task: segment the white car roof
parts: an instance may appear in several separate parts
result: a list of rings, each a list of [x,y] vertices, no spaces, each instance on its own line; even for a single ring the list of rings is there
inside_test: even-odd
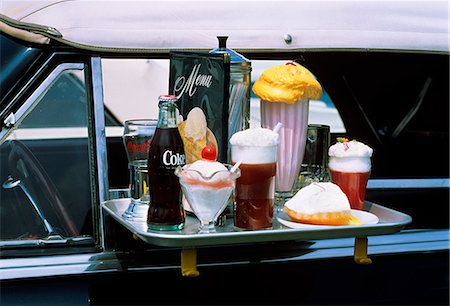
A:
[[[16,21],[53,27],[61,34],[64,40],[83,45],[107,48],[140,48],[161,50],[180,49],[202,49],[209,50],[217,46],[217,36],[229,36],[227,47],[239,50],[247,49],[268,51],[274,50],[329,49],[379,49],[439,51],[449,51],[449,1],[269,1],[113,1],[72,0],[58,1],[47,1],[1,0],[0,13]],[[291,42],[285,40],[291,36]]]

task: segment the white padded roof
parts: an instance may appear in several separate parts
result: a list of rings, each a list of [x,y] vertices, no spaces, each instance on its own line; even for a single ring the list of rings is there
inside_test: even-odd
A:
[[[127,48],[171,49],[181,48],[210,49],[217,47],[217,35],[229,36],[227,47],[235,49],[257,49],[261,50],[282,49],[288,50],[293,49],[330,48],[335,49],[348,48],[449,51],[449,1],[267,1],[119,1],[79,0],[49,1],[1,0],[0,13],[19,21],[55,27],[62,35],[64,39],[74,42],[93,46]],[[289,45],[283,37],[289,34],[293,39]]]

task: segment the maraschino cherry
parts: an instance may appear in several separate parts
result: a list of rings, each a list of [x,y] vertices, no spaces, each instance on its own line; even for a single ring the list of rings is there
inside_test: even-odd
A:
[[[203,159],[209,161],[216,161],[217,155],[217,153],[216,148],[210,145],[206,145],[202,150],[201,154],[202,158]]]

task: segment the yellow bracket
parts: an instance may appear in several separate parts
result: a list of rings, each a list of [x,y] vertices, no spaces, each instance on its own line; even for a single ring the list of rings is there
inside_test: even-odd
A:
[[[354,261],[358,264],[364,265],[368,265],[372,263],[372,260],[367,256],[368,246],[368,241],[367,237],[355,237],[354,256]]]
[[[199,276],[199,272],[196,267],[197,263],[197,252],[196,248],[182,248],[181,253],[181,265],[182,275],[186,277],[195,277]]]

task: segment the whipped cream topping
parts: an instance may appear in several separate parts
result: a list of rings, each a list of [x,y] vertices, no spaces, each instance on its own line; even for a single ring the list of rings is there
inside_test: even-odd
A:
[[[222,170],[228,171],[228,170],[222,163],[215,161],[198,160],[188,166],[188,169],[197,171],[202,174],[202,176],[206,178],[209,177],[215,173],[219,171],[224,171]]]
[[[329,159],[329,168],[332,170],[346,172],[369,172],[371,168],[371,161],[370,159],[373,153],[373,149],[367,145],[361,142],[354,140],[347,142],[338,142],[331,146],[328,151]]]
[[[278,133],[266,128],[253,128],[241,131],[240,131],[232,135],[229,142],[233,145],[250,146],[271,146],[279,144],[279,137]]]
[[[267,128],[253,128],[234,133],[230,139],[232,161],[235,162],[241,161],[245,164],[259,164],[272,163],[276,162],[277,153],[277,149],[279,141],[279,134]]]
[[[321,182],[317,183],[313,183],[299,190],[296,195],[285,203],[286,207],[299,213],[307,214],[311,214],[331,212],[338,212],[350,210],[350,205],[347,197],[337,184],[329,182]]]

